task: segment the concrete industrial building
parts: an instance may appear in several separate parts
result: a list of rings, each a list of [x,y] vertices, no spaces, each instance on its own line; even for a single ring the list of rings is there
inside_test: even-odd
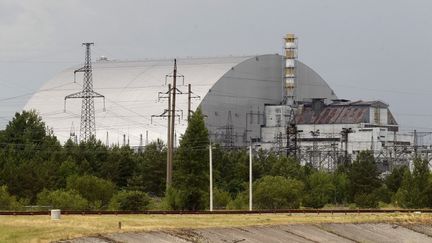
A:
[[[336,156],[325,158],[315,152],[316,148],[326,148],[329,152],[346,150],[350,154],[355,154],[362,150],[371,149],[378,151],[393,145],[411,145],[412,137],[398,136],[398,125],[386,103],[379,101],[368,102],[340,100],[324,79],[307,65],[297,60],[297,40],[294,35],[287,35],[285,39],[285,55],[274,54],[238,57],[200,58],[177,59],[179,76],[177,81],[176,144],[186,129],[188,110],[188,84],[191,85],[191,110],[201,107],[206,117],[206,123],[213,141],[227,147],[241,147],[252,143],[263,148],[287,152],[287,125],[294,123],[304,132],[298,134],[299,153],[303,153],[304,161],[309,160],[321,167],[331,157],[334,162]],[[94,90],[103,94],[106,100],[106,110],[101,101],[95,99],[96,115],[96,137],[109,145],[116,144],[120,145],[143,146],[148,142],[158,139],[167,140],[167,121],[164,115],[168,109],[166,95],[172,74],[173,60],[148,60],[130,61],[110,60],[104,57],[93,63]],[[74,82],[75,67],[65,70],[43,85],[39,91],[30,98],[24,109],[34,109],[38,111],[47,125],[52,128],[56,136],[63,142],[70,138],[78,140],[75,129],[80,122],[80,100],[71,101],[64,110],[64,96],[80,89],[81,85],[79,75]],[[352,129],[345,147],[341,130]]]

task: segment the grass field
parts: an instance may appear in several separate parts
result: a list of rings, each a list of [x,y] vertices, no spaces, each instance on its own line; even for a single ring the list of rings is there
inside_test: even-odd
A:
[[[376,222],[403,223],[432,223],[432,214],[400,214],[360,214],[350,215],[340,214],[336,215],[326,214],[309,214],[305,215],[301,214],[264,214],[260,215],[256,214],[248,215],[125,215],[117,216],[113,215],[93,216],[62,216],[61,220],[55,221],[50,220],[50,216],[0,216],[0,242],[47,242],[64,239],[69,239],[84,236],[118,232],[147,231],[178,228],[226,227],[281,224],[324,223],[353,223]],[[120,221],[122,225],[122,229],[117,228]]]

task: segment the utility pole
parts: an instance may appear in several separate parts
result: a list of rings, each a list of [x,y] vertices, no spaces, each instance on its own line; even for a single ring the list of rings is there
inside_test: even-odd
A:
[[[167,190],[168,188],[171,184],[172,180],[171,172],[170,167],[171,169],[170,163],[171,165],[171,148],[172,150],[171,143],[171,115],[170,111],[171,107],[171,84],[168,84],[168,105],[167,114],[168,118],[167,135],[167,150],[168,148],[167,155],[167,169],[166,174],[167,172],[166,179],[166,186]]]
[[[143,149],[143,136],[144,135],[140,134],[140,138],[139,149],[138,148],[139,153],[141,153]]]
[[[192,111],[191,110],[191,92],[192,94],[191,88],[191,84],[188,84],[188,110],[187,119],[188,123],[190,120],[190,116]]]
[[[417,132],[418,131],[414,130],[414,142],[413,140],[414,144],[414,159],[416,159],[418,155],[418,139]]]
[[[96,135],[95,110],[94,105],[94,98],[103,98],[104,106],[105,111],[105,97],[97,92],[93,91],[92,69],[91,58],[91,54],[90,47],[95,43],[82,43],[86,47],[85,58],[85,62],[84,67],[78,69],[74,71],[74,76],[76,72],[84,72],[83,88],[82,91],[68,95],[64,99],[64,109],[66,112],[66,99],[82,99],[81,117],[80,132],[80,141],[88,141],[91,137],[95,137]]]
[[[106,135],[106,146],[109,147],[109,134],[107,130]]]
[[[210,190],[210,211],[213,211],[213,178],[212,163],[213,165],[212,158],[212,145],[210,141],[209,150],[209,176],[210,180],[209,184]]]
[[[249,148],[249,211],[252,211],[253,206],[252,203],[252,179],[253,181],[252,174],[252,145],[250,145]]]
[[[200,96],[198,95],[194,95],[194,93],[192,91],[191,84],[188,84],[188,106],[187,121],[191,120],[190,119],[190,117],[193,113],[192,108],[191,110],[191,105],[192,99],[200,99]],[[179,77],[183,77],[183,78],[185,77],[181,76]]]
[[[170,130],[171,128],[170,135],[171,137],[169,146],[171,147],[169,153],[170,151],[170,161],[168,171],[169,169],[169,178],[167,178],[167,181],[168,185],[171,185],[172,181],[173,158],[174,143],[175,137],[174,138],[175,128],[175,120],[176,98],[177,88],[176,84],[177,76],[177,63],[175,58],[174,60],[173,81],[172,91],[171,104],[172,105],[171,112],[171,123]]]

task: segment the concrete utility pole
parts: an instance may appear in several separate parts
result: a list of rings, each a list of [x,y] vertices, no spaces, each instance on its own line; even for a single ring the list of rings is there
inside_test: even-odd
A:
[[[191,84],[188,84],[188,109],[187,120],[189,123],[191,112],[192,112],[191,109],[191,95],[192,93],[191,88]]]
[[[172,90],[171,105],[172,105],[171,112],[171,123],[170,130],[171,128],[170,135],[170,149],[169,154],[170,152],[169,160],[170,158],[169,164],[169,168],[167,168],[167,171],[169,171],[169,177],[167,178],[167,182],[168,186],[172,184],[172,180],[173,160],[173,154],[175,139],[175,134],[174,136],[175,130],[175,119],[176,99],[176,95],[177,89],[176,85],[177,75],[177,66],[176,59],[174,59],[174,63],[173,78]]]
[[[252,145],[250,145],[249,148],[249,211],[252,211],[253,206],[252,205]]]
[[[166,188],[168,188],[171,184],[172,177],[171,174],[170,167],[171,169],[170,163],[171,165],[171,117],[170,113],[171,105],[171,84],[168,84],[168,107],[167,111],[168,111],[167,116],[168,120],[167,133],[167,159],[166,178]]]
[[[209,175],[210,181],[209,185],[210,189],[210,211],[213,211],[213,180],[212,161],[212,145],[210,141],[209,150]]]

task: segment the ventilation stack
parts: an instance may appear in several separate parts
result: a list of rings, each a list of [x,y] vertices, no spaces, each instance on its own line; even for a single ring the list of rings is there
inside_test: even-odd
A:
[[[295,87],[296,69],[295,62],[297,58],[297,39],[294,34],[287,34],[285,38],[284,37],[285,43],[285,56],[284,79],[284,87],[285,91],[284,104],[286,105],[293,106],[295,102],[295,97],[294,93]]]

